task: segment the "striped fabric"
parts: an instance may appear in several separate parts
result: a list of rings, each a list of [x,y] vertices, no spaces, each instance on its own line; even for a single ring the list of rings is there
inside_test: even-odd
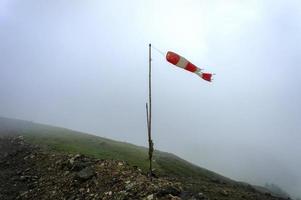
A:
[[[212,74],[210,73],[205,73],[201,72],[201,69],[196,66],[183,57],[173,52],[169,51],[168,51],[166,55],[166,60],[172,64],[176,66],[191,72],[196,74],[202,78],[203,79],[210,82],[212,81]]]

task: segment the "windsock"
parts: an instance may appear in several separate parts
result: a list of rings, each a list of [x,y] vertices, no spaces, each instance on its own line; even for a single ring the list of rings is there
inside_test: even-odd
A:
[[[205,73],[201,72],[201,69],[196,66],[183,57],[173,52],[169,51],[168,51],[166,55],[166,60],[176,66],[191,72],[196,74],[202,78],[203,79],[207,81],[211,82],[213,74],[209,73]]]

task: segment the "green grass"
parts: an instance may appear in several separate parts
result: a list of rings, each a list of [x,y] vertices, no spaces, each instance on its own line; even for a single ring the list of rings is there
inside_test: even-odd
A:
[[[31,143],[39,145],[52,150],[57,151],[75,154],[79,153],[102,159],[111,159],[127,161],[130,165],[137,166],[146,172],[148,168],[148,149],[128,143],[120,142],[104,138],[67,129],[18,120],[7,119],[5,118],[0,118],[0,133],[12,132],[24,136],[25,139]],[[231,181],[208,170],[201,168],[186,161],[172,154],[159,151],[154,151],[154,167],[160,175],[183,177],[203,178],[210,179],[215,178],[222,179],[226,181]]]
[[[83,133],[77,131],[29,122],[21,120],[8,119],[0,117],[0,135],[11,135],[9,134],[23,135],[28,142],[39,145],[52,151],[76,154],[78,153],[102,159],[110,159],[127,161],[130,165],[139,167],[146,173],[148,169],[148,149],[128,143],[120,142],[101,137]],[[198,192],[201,188],[205,188],[205,194],[211,199],[217,198],[220,199],[235,199],[239,200],[246,199],[242,196],[248,197],[254,189],[248,184],[244,183],[236,182],[203,168],[197,166],[169,153],[158,151],[154,151],[154,161],[153,165],[156,170],[156,174],[160,176],[175,177],[186,185],[190,191]],[[230,191],[231,196],[226,197],[221,195],[220,190],[223,189]],[[266,188],[260,187],[257,191],[267,191]]]
[[[32,143],[41,145],[46,146],[52,150],[61,151],[74,154],[79,153],[91,156],[102,159],[107,159],[124,160],[133,165],[138,166],[144,170],[148,169],[147,168],[147,149],[126,143],[123,143],[95,136],[77,132],[69,130],[52,127],[51,128],[45,127],[41,127],[36,130],[30,130],[26,132],[23,132],[25,139]]]

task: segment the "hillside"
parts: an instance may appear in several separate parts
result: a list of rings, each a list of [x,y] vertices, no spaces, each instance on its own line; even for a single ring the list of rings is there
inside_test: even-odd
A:
[[[138,166],[143,170],[148,170],[147,150],[146,148],[133,145],[128,143],[120,142],[79,132],[61,128],[28,122],[20,120],[12,120],[4,118],[0,118],[0,134],[6,134],[6,133],[19,135],[23,135],[27,141],[55,150],[71,153],[80,153],[98,158],[109,159],[124,160],[131,164],[131,165]],[[169,175],[194,177],[197,176],[222,179],[225,181],[231,181],[205,169],[200,168],[172,154],[158,151],[154,151],[154,167],[160,175],[168,174]]]
[[[195,194],[182,190],[181,183],[161,178],[157,178],[150,182],[147,176],[145,176],[139,168],[132,167],[123,161],[113,160],[97,159],[78,154],[75,155],[46,151],[24,141],[22,136],[0,137],[0,199],[10,200],[17,199],[69,199],[102,199],[106,200],[115,199],[177,199],[181,198],[190,199],[205,199],[205,195]]]
[[[0,118],[0,133],[3,138],[8,138],[2,136],[23,136],[26,143],[33,145],[39,145],[35,148],[42,149],[35,154],[41,151],[47,154],[62,154],[63,157],[55,161],[62,160],[67,160],[71,157],[79,153],[84,155],[88,159],[102,159],[103,162],[113,160],[127,163],[135,169],[142,169],[141,176],[145,177],[145,173],[147,168],[147,149],[127,143],[119,142],[112,140],[57,127],[50,126],[19,120],[15,120],[4,118]],[[274,197],[268,192],[263,193],[258,191],[251,185],[233,181],[208,170],[198,167],[172,154],[158,151],[155,151],[154,158],[154,166],[156,169],[156,175],[172,182],[178,182],[182,184],[181,188],[183,192],[194,194],[204,193],[204,198],[215,199],[282,199]],[[43,165],[51,165],[51,163],[45,164],[39,162],[38,166]],[[162,179],[156,179],[160,182]]]

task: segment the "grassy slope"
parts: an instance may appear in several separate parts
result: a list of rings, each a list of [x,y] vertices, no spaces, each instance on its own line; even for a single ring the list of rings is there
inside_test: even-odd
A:
[[[80,153],[103,159],[111,159],[124,160],[132,165],[140,167],[142,170],[146,171],[148,167],[147,155],[148,151],[146,148],[134,145],[128,143],[120,142],[108,139],[87,134],[67,129],[34,123],[21,120],[15,120],[4,118],[0,118],[0,133],[8,133],[8,132],[22,135],[29,141],[49,148],[55,150],[71,153]],[[196,166],[172,154],[158,151],[155,151],[154,156],[154,167],[160,175],[172,175],[184,177],[199,177],[211,179],[222,179],[225,181],[230,181],[230,180],[216,174],[205,169]]]
[[[79,153],[84,154],[102,159],[110,159],[123,160],[146,171],[148,167],[147,155],[148,151],[146,148],[122,142],[112,140],[87,134],[63,128],[61,128],[45,125],[19,120],[14,120],[0,117],[0,134],[12,134],[23,135],[25,139],[32,143],[44,146],[56,151],[61,151],[74,154]],[[229,199],[219,195],[222,188],[228,189],[234,199],[241,199],[240,197],[249,194],[251,189],[249,184],[241,183],[236,182],[210,171],[192,164],[172,154],[159,151],[155,151],[154,156],[154,167],[159,175],[166,175],[170,177],[175,176],[182,179],[197,191],[201,188],[207,191],[208,198]]]

